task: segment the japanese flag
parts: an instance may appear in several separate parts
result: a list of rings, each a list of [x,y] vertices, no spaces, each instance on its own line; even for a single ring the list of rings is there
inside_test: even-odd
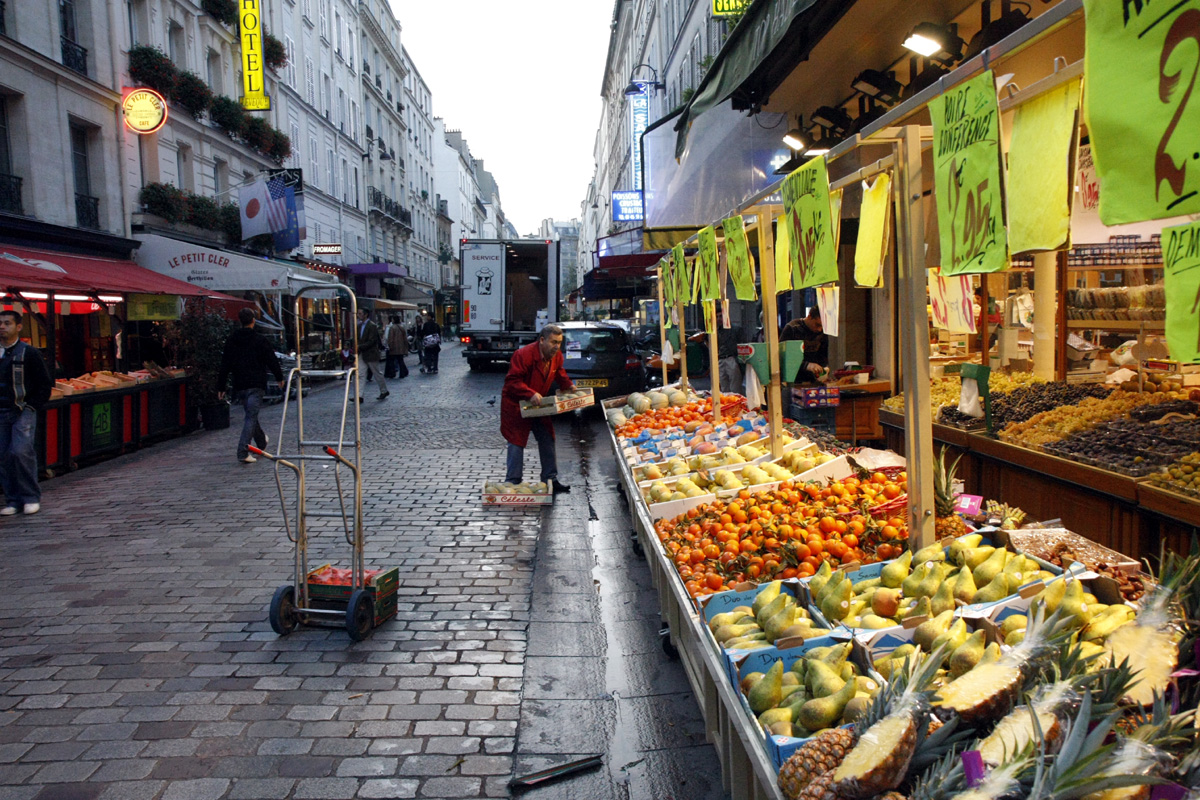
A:
[[[267,211],[270,200],[265,182],[259,180],[240,188],[239,195],[240,218],[243,242],[254,236],[272,233]]]

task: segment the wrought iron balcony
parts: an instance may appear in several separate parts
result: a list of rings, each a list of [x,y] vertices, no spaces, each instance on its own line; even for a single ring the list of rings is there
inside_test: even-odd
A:
[[[67,67],[85,76],[88,76],[87,57],[87,49],[65,37],[60,37],[62,50],[62,63]]]
[[[99,198],[76,193],[75,200],[77,226],[81,228],[100,230]]]
[[[393,98],[391,90],[387,90],[386,93],[386,97],[389,102],[391,102]]]
[[[12,175],[0,174],[0,211],[15,214],[23,214],[22,195],[22,177]]]
[[[367,138],[368,142],[374,139],[373,130],[370,125],[366,125],[365,128],[366,140]]]
[[[375,77],[375,84],[377,88],[382,88],[382,81],[381,76],[377,75]]]
[[[369,76],[371,74],[371,70],[369,62],[365,58],[363,61],[362,71]]]
[[[368,186],[368,205],[370,210],[380,213],[403,227],[411,230],[412,226],[411,212],[396,201],[386,195],[374,186]]]

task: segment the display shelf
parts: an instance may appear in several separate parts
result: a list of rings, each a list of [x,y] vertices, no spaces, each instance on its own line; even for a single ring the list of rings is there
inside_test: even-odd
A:
[[[1155,485],[1143,480],[1137,486],[1139,504],[1148,510],[1193,526],[1200,527],[1200,503],[1193,497]]]
[[[1144,330],[1148,332],[1165,332],[1165,321],[1161,320],[1066,320],[1067,328],[1071,329],[1121,331],[1129,331],[1134,332]]]

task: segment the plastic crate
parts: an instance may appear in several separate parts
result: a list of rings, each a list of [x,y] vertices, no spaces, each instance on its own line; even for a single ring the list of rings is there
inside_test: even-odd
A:
[[[824,433],[836,435],[836,409],[830,406],[807,408],[793,402],[790,407],[788,416],[794,421]]]
[[[836,387],[823,387],[798,387],[793,390],[793,403],[810,409],[814,408],[835,407],[840,404],[840,389]]]

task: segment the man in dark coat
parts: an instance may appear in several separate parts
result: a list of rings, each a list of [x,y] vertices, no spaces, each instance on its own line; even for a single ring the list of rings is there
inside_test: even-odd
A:
[[[41,494],[37,476],[37,459],[35,439],[38,412],[50,398],[53,382],[40,351],[19,339],[22,326],[22,315],[15,311],[0,311],[0,481],[6,500],[0,516],[10,516],[18,513],[33,514],[39,512]]]
[[[379,388],[379,400],[385,399],[390,395],[384,375],[384,367],[380,362],[383,343],[379,328],[370,318],[370,312],[365,309],[358,309],[359,324],[358,339],[358,361],[359,377],[366,375],[369,369],[374,374],[374,378]],[[360,392],[359,402],[363,399]]]
[[[424,312],[424,321],[420,329],[421,346],[424,353],[422,371],[429,374],[436,374],[438,370],[441,336],[441,328],[429,312]]]
[[[569,391],[575,388],[563,367],[563,356],[561,352],[563,332],[559,326],[551,324],[541,330],[538,340],[515,351],[503,387],[501,401],[501,432],[508,444],[506,481],[512,483],[522,482],[524,449],[531,431],[537,441],[541,465],[541,481],[553,480],[554,493],[569,492],[571,488],[558,480],[553,428],[550,417],[526,418],[520,415],[520,401],[529,400],[537,403],[557,387]]]
[[[284,384],[282,371],[273,347],[265,337],[255,331],[255,312],[249,308],[241,308],[238,313],[238,319],[242,327],[231,334],[227,340],[217,381],[218,398],[225,399],[227,380],[232,376],[232,393],[243,405],[245,418],[237,449],[237,459],[243,463],[254,463],[257,459],[247,450],[252,438],[259,449],[266,450],[268,438],[258,422],[258,415],[266,388],[268,370],[282,390]]]
[[[783,329],[780,335],[780,341],[803,341],[804,360],[797,374],[796,383],[813,382],[827,370],[829,362],[829,347],[828,336],[824,334],[818,307],[812,306],[805,318],[792,320]]]

